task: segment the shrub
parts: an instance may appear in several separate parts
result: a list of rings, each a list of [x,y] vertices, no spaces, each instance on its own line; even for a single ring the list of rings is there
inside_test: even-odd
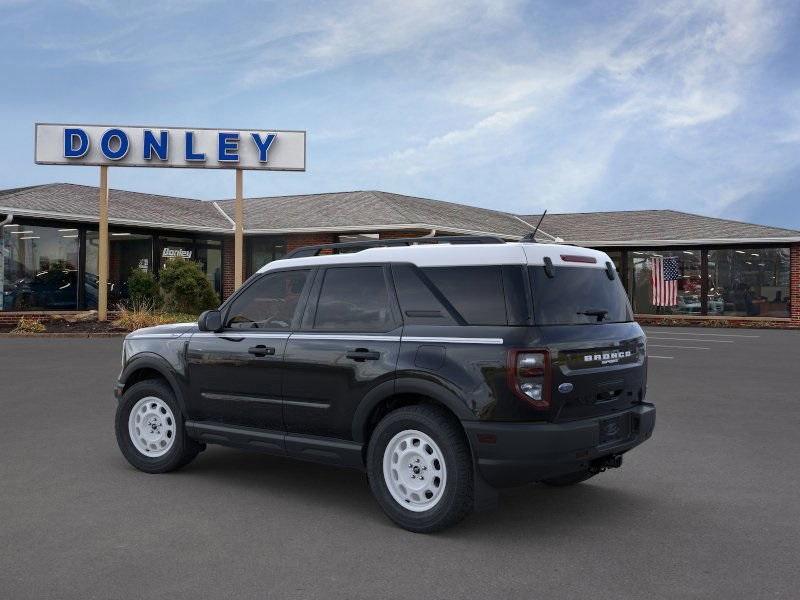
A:
[[[154,308],[158,308],[163,303],[158,283],[155,277],[152,273],[137,268],[133,270],[128,280],[128,284],[129,300],[132,306],[140,306],[144,304],[150,305]]]
[[[206,309],[215,308],[219,305],[219,300],[210,283],[197,263],[180,259],[172,259],[160,270],[160,285],[164,300],[164,306],[167,311],[181,313],[198,314]]]
[[[33,318],[21,317],[16,326],[11,332],[15,334],[32,333],[41,333],[46,331],[45,327],[39,319]]]

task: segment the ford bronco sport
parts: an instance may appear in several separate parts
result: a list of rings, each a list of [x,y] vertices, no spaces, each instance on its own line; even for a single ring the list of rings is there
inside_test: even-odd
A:
[[[218,309],[205,312],[197,322],[135,330],[124,341],[121,373],[117,385],[116,435],[122,453],[133,466],[150,474],[171,471],[190,463],[208,442],[365,470],[374,496],[390,520],[413,532],[431,532],[455,524],[476,508],[493,506],[497,488],[535,482],[559,486],[575,484],[621,464],[622,455],[651,436],[655,420],[655,406],[646,402],[646,338],[636,322],[612,261],[604,252],[566,245],[503,242],[495,238],[465,237],[392,240],[305,247],[263,267]]]

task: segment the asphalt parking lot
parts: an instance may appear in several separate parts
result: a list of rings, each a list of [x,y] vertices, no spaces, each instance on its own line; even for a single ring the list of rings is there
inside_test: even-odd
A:
[[[502,492],[498,510],[475,515],[456,528],[430,537],[398,530],[381,513],[360,473],[212,446],[184,471],[152,477],[132,469],[117,450],[113,429],[114,402],[110,389],[119,369],[120,339],[0,339],[0,598],[290,598],[609,598],[797,598],[800,587],[800,468],[800,331],[648,328],[651,359],[649,399],[658,405],[658,422],[653,439],[626,457],[626,465],[573,488],[555,489],[534,485]]]

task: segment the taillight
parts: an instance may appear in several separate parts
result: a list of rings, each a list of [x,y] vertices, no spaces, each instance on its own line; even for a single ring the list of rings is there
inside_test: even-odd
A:
[[[513,350],[509,355],[509,364],[508,373],[510,386],[518,396],[538,409],[547,409],[550,405],[550,390],[549,355],[547,351],[541,350]]]

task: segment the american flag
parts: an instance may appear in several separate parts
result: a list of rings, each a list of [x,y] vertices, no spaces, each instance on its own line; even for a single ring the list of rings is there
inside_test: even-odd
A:
[[[651,266],[652,302],[653,306],[673,306],[677,305],[677,286],[679,277],[678,260],[676,257],[651,257]]]

